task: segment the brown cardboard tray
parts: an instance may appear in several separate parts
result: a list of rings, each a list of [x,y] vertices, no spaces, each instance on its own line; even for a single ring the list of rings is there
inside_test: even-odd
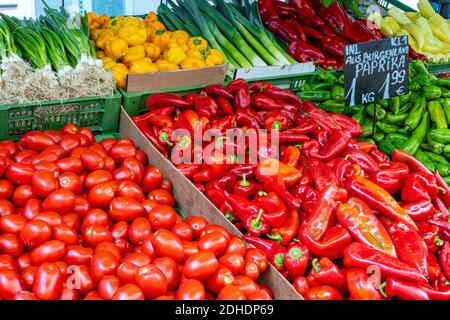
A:
[[[127,74],[126,92],[138,92],[154,90],[163,90],[201,85],[205,85],[224,82],[229,65],[227,62],[226,64],[215,66],[198,69],[166,71],[162,71],[153,73],[131,74]]]
[[[123,108],[121,108],[120,127],[120,136],[132,139],[138,147],[147,154],[150,164],[159,168],[162,172],[165,178],[171,180],[173,187],[173,193],[176,200],[178,208],[187,215],[191,214],[204,216],[211,223],[220,225],[226,228],[232,234],[242,237],[242,233],[228,220],[224,216],[184,175],[180,173],[172,163],[166,158],[144,137]],[[268,269],[263,273],[258,281],[273,290],[274,295],[276,300],[304,300],[289,282],[270,264]]]

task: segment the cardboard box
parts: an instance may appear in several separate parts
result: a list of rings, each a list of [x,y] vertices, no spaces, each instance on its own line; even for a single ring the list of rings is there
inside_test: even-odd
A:
[[[200,85],[205,85],[224,82],[229,67],[229,63],[222,65],[197,69],[184,70],[164,71],[152,73],[132,74],[127,74],[126,92],[138,92],[156,90],[162,90],[195,86]]]
[[[242,237],[242,233],[228,220],[224,216],[186,177],[177,170],[175,166],[156,149],[142,134],[132,121],[123,108],[121,108],[120,133],[122,137],[126,137],[132,139],[138,147],[148,155],[149,162],[161,170],[165,178],[168,178],[173,183],[173,193],[177,202],[177,206],[187,215],[200,215],[206,218],[211,224],[218,224],[224,227],[231,233]],[[277,300],[301,300],[303,299],[286,279],[270,264],[269,268],[263,273],[258,281],[272,289]]]

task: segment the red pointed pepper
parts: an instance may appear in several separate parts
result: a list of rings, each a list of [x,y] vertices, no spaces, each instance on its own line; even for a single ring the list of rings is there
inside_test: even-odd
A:
[[[422,274],[426,277],[428,277],[428,266],[427,261],[428,251],[425,242],[415,230],[411,230],[408,226],[401,222],[393,222],[388,228],[389,235],[390,235],[394,244],[399,259],[418,270]]]
[[[258,214],[253,214],[248,216],[243,220],[242,220],[244,228],[246,229],[249,235],[258,237],[268,232],[270,228],[270,225],[268,224],[264,215],[264,210],[260,208]]]
[[[243,236],[243,239],[257,248],[263,251],[267,256],[269,261],[271,261],[275,268],[280,271],[284,271],[284,257],[286,252],[286,248],[277,242],[272,240],[268,240],[257,237],[247,236]]]
[[[302,26],[298,23],[296,19],[292,18],[285,20],[291,27],[297,35],[297,38],[303,41],[307,41],[306,35],[304,31]]]
[[[219,96],[215,98],[215,99],[220,111],[225,115],[233,115],[234,111],[234,108],[231,102],[226,98],[222,96]],[[230,99],[233,100],[234,98]]]
[[[383,168],[376,172],[372,172],[369,176],[370,180],[378,185],[383,188],[391,194],[395,194],[401,191],[405,180],[409,172],[409,168],[406,164],[399,162],[392,162],[387,168]]]
[[[435,240],[439,238],[440,231],[438,226],[429,224],[428,222],[420,221],[422,222],[417,222],[417,225],[419,234],[424,240],[427,246],[429,252],[434,253],[436,252],[441,248],[437,245]]]
[[[394,161],[401,162],[407,164],[412,172],[421,172],[431,174],[433,173],[424,165],[414,157],[403,151],[399,149],[394,149],[391,154],[393,162]],[[450,207],[450,203],[449,201],[449,205]]]
[[[322,191],[325,188],[333,184],[337,184],[338,182],[336,175],[333,171],[329,165],[317,160],[312,160],[308,163],[310,164],[309,170],[315,186],[318,191]]]
[[[246,87],[242,87],[235,92],[234,97],[234,102],[237,109],[249,110],[247,109],[249,109],[251,105],[251,101],[250,90]]]
[[[424,221],[428,219],[433,215],[434,211],[434,207],[432,203],[429,199],[425,199],[409,203],[402,205],[403,208],[414,221]]]
[[[345,249],[344,258],[344,264],[348,267],[362,267],[360,268],[378,267],[382,275],[397,277],[408,281],[427,282],[426,277],[414,268],[392,256],[383,252],[374,249],[362,243],[354,242]]]
[[[156,116],[170,116],[173,112],[175,109],[175,107],[168,106],[170,107],[165,107],[157,109],[151,111],[138,116],[133,116],[132,118],[133,122],[137,122],[142,121],[146,122],[155,117]]]
[[[278,177],[269,177],[264,183],[264,189],[268,192],[273,192],[279,196],[285,203],[289,208],[295,209],[299,207],[300,207],[301,203],[286,189],[286,186],[282,178]]]
[[[287,211],[287,215],[285,221],[279,227],[275,227],[270,230],[270,234],[268,234],[268,237],[280,243],[285,246],[291,242],[297,234],[300,224],[298,211],[295,209],[291,209]]]
[[[374,287],[369,278],[366,270],[359,268],[349,268],[345,270],[345,278],[347,287],[350,294],[349,299],[352,300],[382,300],[382,297],[378,289]]]
[[[160,152],[166,157],[168,157],[168,152],[166,148],[160,141],[153,131],[149,128],[148,124],[142,121],[136,123],[137,128],[141,131],[144,135],[158,150]]]
[[[317,123],[314,119],[310,117],[307,117],[303,119],[297,127],[296,127],[290,129],[295,133],[301,134],[305,134],[313,132],[316,127],[317,127]]]
[[[275,18],[270,18],[265,24],[268,30],[275,34],[280,38],[288,43],[292,42],[298,38],[297,34],[294,29],[290,26],[288,22],[277,17]]]
[[[404,183],[404,185],[401,192],[401,199],[404,201],[409,202],[413,202],[425,199],[429,201],[430,198],[424,186],[416,179],[415,174],[416,173],[412,173],[407,176],[407,177]]]
[[[369,180],[361,176],[351,176],[346,181],[346,190],[352,195],[361,199],[373,209],[378,211],[392,220],[404,222],[415,230],[417,230],[417,227],[412,219],[406,212],[388,192]]]
[[[344,204],[340,205],[337,211],[337,218],[339,223],[349,231],[356,240],[365,244],[375,249],[386,253],[396,258],[396,251],[393,243],[387,231],[370,209],[364,202],[357,198],[351,198]]]
[[[262,190],[262,186],[259,184],[253,181],[248,181],[247,179],[247,175],[244,173],[242,176],[242,180],[239,181],[235,183],[233,190],[234,195],[239,195],[245,198],[250,199],[254,197],[254,196],[257,192]]]
[[[264,210],[264,215],[263,213],[264,218],[269,225],[273,227],[281,227],[286,220],[287,216],[287,210],[286,206],[282,200],[273,192],[270,192],[266,194],[258,197],[256,202],[258,206]]]
[[[446,182],[441,176],[437,170],[434,174],[435,175],[438,186],[441,188],[439,194],[440,197],[447,207],[450,207],[450,188]]]
[[[299,158],[301,156],[301,152],[299,148],[294,146],[287,146],[283,157],[283,162],[287,165],[294,168],[298,166]]]
[[[448,279],[450,279],[450,244],[447,240],[441,250],[441,252],[439,256],[439,262],[442,269],[442,270],[447,278]]]
[[[316,258],[312,260],[312,267],[310,272],[314,278],[314,280],[319,282],[322,285],[328,285],[343,291],[345,288],[345,278],[343,270],[339,269],[331,260],[327,258],[323,258],[319,259]]]
[[[299,243],[291,243],[287,248],[284,261],[286,270],[287,270],[291,279],[304,275],[309,262],[309,252],[307,247]]]
[[[221,97],[231,100],[233,100],[234,97],[231,91],[226,87],[221,84],[213,84],[205,87],[201,90],[204,92],[208,95],[212,95],[214,98]]]
[[[149,110],[152,110],[164,107],[169,107],[190,108],[193,106],[188,102],[182,99],[180,95],[172,93],[155,93],[149,95],[146,102],[146,105]]]
[[[205,183],[218,178],[225,174],[227,171],[227,165],[225,164],[210,164],[212,165],[207,165],[199,172],[193,175],[193,181],[199,183],[199,182],[204,183]]]
[[[377,172],[381,169],[380,168],[377,162],[371,157],[368,154],[361,151],[355,150],[351,150],[349,147],[344,153],[345,155],[346,153],[345,158],[349,160],[351,163],[359,165],[364,171],[365,172],[369,174]]]
[[[248,216],[253,216],[258,215],[260,211],[260,207],[253,203],[247,199],[241,196],[230,194],[229,192],[225,191],[224,192],[225,196],[226,196],[228,201],[233,209],[236,213],[241,221],[245,221]]]
[[[433,288],[426,284],[420,283],[416,283],[399,279],[388,277],[386,283],[386,294],[390,297],[396,296],[404,300],[450,300],[450,287],[442,290],[437,290]]]
[[[300,199],[301,205],[301,209],[309,216],[312,211],[317,201],[318,192],[314,189],[307,185],[303,185],[299,184],[293,189],[292,194],[299,199]]]
[[[330,259],[336,259],[340,258],[344,255],[344,251],[347,246],[351,243],[352,239],[350,234],[343,228],[338,226],[334,226],[328,229],[320,240],[320,241],[315,240],[307,231],[307,229],[305,222],[300,228],[299,236],[302,243],[304,243],[308,248],[311,254],[318,257],[326,257]]]
[[[345,132],[341,131],[334,130],[330,134],[325,144],[319,151],[317,154],[312,154],[312,157],[318,160],[324,161],[328,161],[336,157],[347,148],[348,144],[351,140],[351,136]]]

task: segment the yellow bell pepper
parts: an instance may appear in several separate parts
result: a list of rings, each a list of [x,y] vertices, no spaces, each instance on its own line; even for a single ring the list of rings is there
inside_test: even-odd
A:
[[[181,68],[184,69],[193,69],[202,68],[206,67],[206,63],[204,61],[194,58],[186,58],[181,65]]]
[[[127,67],[124,64],[118,63],[111,69],[111,71],[116,81],[117,86],[121,88],[125,88],[126,80],[127,75],[129,71]]]
[[[145,21],[147,24],[158,21],[158,17],[156,13],[152,11],[148,13],[145,19]]]
[[[98,16],[101,27],[103,27],[109,23],[110,19],[110,17],[109,16],[105,14],[102,14]]]
[[[208,44],[206,40],[201,37],[190,37],[188,41],[188,45],[189,49],[195,49],[200,51],[205,50],[208,48]]]
[[[90,39],[96,41],[101,33],[103,33],[101,32],[105,30],[103,29],[92,29],[94,30],[90,30]]]
[[[222,53],[214,49],[210,49],[206,54],[206,58],[205,61],[207,66],[213,66],[222,64],[224,59]]]
[[[122,39],[118,38],[113,39],[109,40],[105,43],[104,50],[105,54],[109,57],[114,58],[121,58],[126,54],[128,49],[128,45],[126,41]]]
[[[123,26],[125,21],[125,17],[121,16],[117,16],[109,20],[109,23],[106,24],[106,28],[109,29],[114,30],[118,30]]]
[[[161,22],[157,20],[149,23],[146,24],[151,27],[152,27],[156,30],[162,30],[166,31],[167,30],[165,25]]]
[[[177,70],[181,68],[177,65],[161,59],[162,60],[159,60],[155,63],[159,71],[166,71]]]
[[[140,28],[138,28],[138,26],[131,24],[127,24],[122,27],[119,31],[119,38],[123,39],[124,40],[131,46],[142,45],[140,44],[146,43],[145,42],[147,38],[147,33],[146,29]]]
[[[152,60],[154,62],[158,60],[160,58],[161,54],[161,50],[159,46],[155,44],[151,43],[146,43],[143,45],[146,53],[146,56]]]
[[[174,47],[174,48],[169,49],[164,56],[167,61],[171,63],[179,65],[186,59],[186,55],[183,49],[182,49],[178,47]]]
[[[147,58],[143,58],[132,62],[130,68],[130,73],[140,73],[157,72],[159,71],[157,66],[153,63],[152,63],[151,59]]]
[[[128,48],[127,53],[123,56],[122,61],[123,63],[128,64],[132,63],[134,61],[144,58],[146,54],[144,47],[141,45],[136,45],[138,46],[133,46]]]
[[[101,24],[99,18],[95,13],[91,12],[90,11],[87,15],[88,21],[89,29],[96,29],[101,27]]]
[[[189,39],[190,38],[188,33],[186,31],[182,30],[176,30],[178,31],[174,31],[171,36],[171,39],[176,39],[178,43],[187,43]]]
[[[186,43],[180,43],[176,40],[178,39],[170,39],[167,46],[167,49],[176,48],[180,48],[185,52],[187,52],[189,49]]]
[[[99,50],[97,52],[96,50],[97,56],[100,60],[101,59],[106,57],[105,53],[103,51]]]
[[[105,68],[106,69],[111,69],[117,65],[116,60],[115,62],[112,58],[108,57],[105,57],[101,59],[103,63],[103,65]]]
[[[204,55],[201,51],[194,49],[189,49],[188,51],[187,49],[186,56],[188,57],[195,58],[199,60],[204,60]]]
[[[151,42],[159,46],[160,47],[162,52],[166,51],[170,39],[170,35],[171,36],[169,32],[162,29],[158,29],[155,33],[151,35]]]
[[[112,30],[107,29],[105,30],[104,30],[99,34],[95,43],[97,48],[103,49],[107,41],[116,37],[115,32]]]

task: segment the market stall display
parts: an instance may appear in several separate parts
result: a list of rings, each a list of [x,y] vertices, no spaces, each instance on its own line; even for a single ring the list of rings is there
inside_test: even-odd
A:
[[[171,182],[163,177],[159,169],[147,164],[147,155],[138,149],[130,139],[107,138],[97,143],[91,130],[68,124],[59,131],[32,131],[22,136],[17,143],[10,141],[1,141],[0,174],[1,193],[0,208],[0,298],[24,300],[90,300],[94,299],[117,300],[167,299],[194,300],[212,299],[227,300],[232,299],[269,300],[273,298],[272,290],[255,282],[268,266],[267,256],[258,249],[247,249],[243,240],[229,233],[226,229],[199,216],[181,216],[176,212]]]
[[[397,148],[392,150],[392,160],[378,150],[375,144],[355,141],[364,132],[356,121],[343,115],[325,112],[309,101],[302,101],[292,92],[281,90],[268,83],[247,84],[244,80],[234,80],[226,86],[218,85],[207,86],[198,93],[191,93],[183,97],[175,94],[159,93],[150,95],[147,101],[148,113],[133,117],[136,125],[153,145],[170,160],[193,154],[197,147],[213,146],[213,151],[200,163],[182,163],[175,166],[218,207],[226,217],[247,234],[243,239],[264,251],[273,265],[308,299],[328,299],[356,298],[370,293],[370,300],[385,297],[407,297],[396,280],[411,286],[417,281],[430,299],[448,299],[450,294],[445,273],[431,271],[431,261],[439,260],[440,255],[433,255],[449,240],[448,227],[449,188],[438,172],[434,174],[407,153]],[[268,143],[258,145],[258,162],[250,162],[249,145],[236,142],[227,135],[227,128],[236,130],[267,129],[267,133],[259,132],[257,137],[275,135],[279,137],[280,161],[274,158],[278,146]],[[366,275],[364,269],[374,264],[380,267],[383,280],[388,280],[387,292],[367,282],[362,289],[350,280]],[[220,133],[211,140],[200,140],[199,145],[194,145],[193,133],[199,126]],[[173,135],[178,129],[185,129],[186,135]],[[415,246],[416,255],[409,251],[410,246]],[[326,277],[320,277],[321,264]],[[442,270],[449,262],[441,261]],[[243,153],[245,162],[238,162]],[[223,152],[232,149],[232,154]]]
[[[0,105],[4,105],[52,100],[63,100],[71,98],[79,98],[112,94],[116,87],[112,75],[104,69],[100,61],[96,59],[96,54],[91,49],[88,34],[86,18],[76,14],[71,15],[63,9],[58,10],[47,7],[45,9],[46,14],[35,20],[29,19],[22,20],[2,14],[0,16],[0,56],[1,60],[0,95]]]

